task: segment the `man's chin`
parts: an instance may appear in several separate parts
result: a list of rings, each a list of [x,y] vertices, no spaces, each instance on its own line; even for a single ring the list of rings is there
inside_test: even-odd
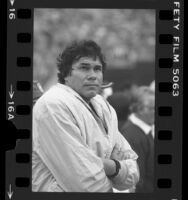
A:
[[[91,98],[95,97],[97,94],[97,92],[90,92],[92,93],[88,94],[88,97]]]
[[[84,99],[90,100],[91,99],[97,95],[97,92],[91,92],[87,93],[85,96],[84,94]]]

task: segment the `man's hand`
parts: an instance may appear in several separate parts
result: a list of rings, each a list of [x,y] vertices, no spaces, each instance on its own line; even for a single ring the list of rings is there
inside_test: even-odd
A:
[[[113,159],[120,160],[118,161],[129,159],[130,157],[130,152],[128,149],[127,151],[122,149],[118,144],[116,144],[113,149],[112,154],[111,152],[111,157],[109,158]]]
[[[102,159],[104,167],[104,170],[107,176],[109,176],[115,173],[116,169],[116,166],[114,161],[110,159]]]
[[[117,143],[114,147],[110,157],[110,159],[106,159],[102,159],[104,167],[105,172],[108,176],[113,174],[115,173],[116,167],[115,162],[112,160],[111,159],[114,159],[119,161],[129,159],[133,156],[130,155],[132,155],[132,151],[130,150],[123,150]]]

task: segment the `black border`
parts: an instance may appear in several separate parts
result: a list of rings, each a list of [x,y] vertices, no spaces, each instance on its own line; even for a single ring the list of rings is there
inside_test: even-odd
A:
[[[159,44],[159,34],[176,34],[173,29],[168,29],[168,26],[172,26],[172,21],[166,22],[159,20],[158,14],[160,10],[173,10],[173,1],[169,0],[130,0],[122,1],[118,0],[114,1],[100,0],[71,0],[64,2],[61,0],[48,0],[44,1],[34,0],[15,0],[14,8],[18,9],[22,8],[31,9],[33,17],[33,8],[101,8],[123,8],[146,9],[156,9],[156,59],[155,63],[156,85],[156,110],[155,115],[156,121],[156,129],[155,152],[158,154],[172,154],[172,165],[166,166],[157,164],[157,157],[155,157],[155,167],[157,174],[155,177],[155,192],[146,194],[132,193],[128,194],[122,193],[107,194],[89,193],[38,193],[31,192],[31,178],[29,187],[16,187],[15,182],[17,177],[27,177],[29,173],[31,176],[31,164],[20,164],[16,163],[16,153],[31,153],[31,136],[29,139],[17,140],[15,150],[6,152],[6,189],[8,189],[10,181],[11,182],[14,193],[13,199],[51,199],[77,199],[79,194],[79,198],[100,199],[119,199],[124,198],[133,200],[140,199],[138,200],[171,199],[181,199],[181,179],[182,175],[181,171],[182,165],[182,150],[181,146],[182,142],[182,106],[183,102],[182,96],[183,90],[183,68],[181,71],[180,78],[181,96],[177,98],[172,97],[171,93],[159,92],[158,83],[166,81],[172,82],[172,76],[171,69],[160,69],[158,66],[158,60],[162,57],[172,58],[172,54],[171,50],[172,46],[164,44]],[[16,19],[14,24],[7,34],[8,40],[8,47],[6,48],[12,47],[8,52],[11,59],[7,63],[7,75],[6,96],[8,100],[7,90],[11,82],[15,87],[17,79],[23,81],[23,76],[27,77],[27,81],[32,81],[32,67],[25,69],[18,68],[16,65],[16,56],[26,56],[33,57],[32,47],[32,43],[22,44],[26,46],[20,46],[16,41],[16,34],[20,32],[29,32],[33,37],[33,19],[27,21]],[[15,104],[18,105],[30,105],[32,108],[32,91],[28,92],[24,92],[16,91]],[[15,117],[14,124],[17,129],[28,128],[31,130],[31,111],[30,115],[24,116],[20,115]],[[160,141],[157,137],[158,130],[159,131],[166,128],[168,131],[169,127],[172,129],[173,137],[171,141]],[[157,109],[162,106],[171,106],[173,109],[172,116],[160,116]],[[159,180],[165,178],[172,180],[172,186],[169,188],[159,188],[157,184]],[[181,47],[180,52],[183,56],[183,51],[182,47],[183,43],[183,29],[182,27],[181,38]],[[12,138],[14,139],[16,135],[19,135],[19,131],[14,130],[15,135]],[[183,66],[183,59],[181,59],[180,66]],[[8,27],[12,23],[8,19]],[[7,10],[10,8],[10,3],[8,3]],[[179,0],[179,1],[183,7],[183,1]],[[181,13],[183,13],[183,9],[181,7]],[[24,50],[28,48],[28,52]],[[6,193],[5,195],[8,200]],[[5,143],[9,145],[6,141]]]

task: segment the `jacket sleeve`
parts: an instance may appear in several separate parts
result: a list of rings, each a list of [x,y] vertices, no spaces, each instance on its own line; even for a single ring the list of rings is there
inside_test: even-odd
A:
[[[112,181],[113,187],[119,190],[125,190],[129,189],[134,188],[137,183],[139,180],[140,175],[139,173],[139,169],[137,164],[137,160],[138,156],[137,155],[132,149],[130,145],[126,139],[124,137],[118,130],[118,124],[117,122],[116,124],[115,130],[117,130],[115,133],[114,138],[115,144],[113,145],[118,144],[125,152],[126,150],[127,159],[120,161],[121,167],[121,168],[118,175],[112,179]],[[114,122],[117,121],[117,116],[114,109],[112,107],[111,111],[112,115],[112,118]]]
[[[153,170],[152,172],[153,166],[153,160],[148,160],[149,156],[148,155],[148,146],[146,138],[147,137],[139,132],[138,136],[136,133],[139,131],[135,130],[136,129],[125,128],[121,130],[123,131],[122,132],[129,143],[134,150],[138,154],[139,158],[138,160],[138,164],[140,171],[140,179],[136,187],[136,191],[139,192],[152,192],[153,187],[151,186],[153,185],[151,181],[152,180]],[[135,134],[131,134],[131,133],[133,130]]]
[[[124,160],[120,161],[121,167],[121,168],[118,175],[112,180],[113,186],[115,188],[119,190],[125,190],[130,189],[135,187],[139,180],[140,175],[139,173],[139,169],[137,164],[137,160],[138,156],[137,155],[132,149],[129,144],[123,136],[118,131],[117,141],[116,141],[120,146],[126,153],[126,157],[128,157]]]
[[[101,158],[97,157],[91,149],[87,145],[83,140],[79,129],[73,116],[70,112],[66,105],[60,105],[60,106],[53,104],[54,105],[49,105],[41,115],[37,115],[36,107],[33,116],[34,114],[33,122],[35,141],[37,137],[38,143],[37,152],[60,186],[66,192],[108,192],[112,187],[111,181],[106,177],[103,165]]]

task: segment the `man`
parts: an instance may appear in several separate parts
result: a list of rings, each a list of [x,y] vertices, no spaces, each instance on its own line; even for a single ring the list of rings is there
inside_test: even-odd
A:
[[[131,105],[131,110],[132,114],[129,117],[128,121],[124,125],[121,130],[121,132],[130,144],[133,149],[138,155],[138,163],[140,171],[140,180],[136,187],[136,192],[144,192],[144,193],[153,191],[153,175],[154,153],[154,136],[152,130],[154,123],[154,104],[155,102],[154,91],[149,88],[150,87],[143,86],[137,89],[134,94],[133,101]]]
[[[80,42],[75,42],[68,46],[60,56],[58,60],[59,82],[45,93],[35,104],[33,112],[33,146],[32,169],[32,191],[65,192],[112,192],[113,187],[122,190],[132,187],[138,182],[139,176],[136,160],[137,156],[123,136],[118,132],[116,115],[113,109],[102,96],[97,94],[101,88],[103,81],[103,74],[106,64],[100,48],[94,41],[82,41]]]

